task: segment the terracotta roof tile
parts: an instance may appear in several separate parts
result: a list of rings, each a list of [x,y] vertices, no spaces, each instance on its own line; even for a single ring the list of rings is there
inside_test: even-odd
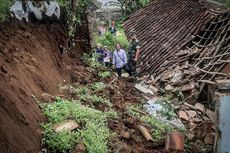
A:
[[[130,30],[134,28],[136,30],[138,38],[141,44],[141,55],[139,63],[139,67],[141,68],[142,72],[146,72],[150,74],[157,73],[161,65],[167,60],[172,58],[178,50],[191,40],[192,36],[196,34],[203,25],[210,21],[213,16],[209,14],[207,9],[203,7],[201,3],[196,0],[155,0],[146,7],[132,14],[128,20],[124,23],[124,27],[125,31],[128,36],[130,35]]]

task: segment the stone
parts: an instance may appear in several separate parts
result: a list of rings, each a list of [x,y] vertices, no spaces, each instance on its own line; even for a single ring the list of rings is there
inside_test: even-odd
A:
[[[71,131],[79,127],[79,126],[76,121],[72,120],[68,120],[55,124],[53,128],[54,128],[54,131],[58,133],[59,132],[61,132],[65,130]]]
[[[196,111],[190,110],[188,111],[186,111],[189,117],[192,118],[196,117],[197,114]]]

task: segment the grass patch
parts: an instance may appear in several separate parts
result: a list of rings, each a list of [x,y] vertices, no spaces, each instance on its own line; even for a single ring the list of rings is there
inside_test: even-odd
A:
[[[105,68],[105,66],[101,64],[97,61],[97,59],[99,56],[99,55],[95,53],[91,53],[93,54],[91,55],[84,53],[82,57],[83,61],[91,67],[94,68],[103,68],[101,69]]]
[[[98,76],[102,78],[107,78],[111,76],[112,75],[110,71],[102,71],[104,72],[100,72],[99,71]]]
[[[114,111],[102,112],[82,105],[78,102],[74,101],[64,100],[58,97],[55,103],[43,105],[43,112],[48,119],[48,123],[42,125],[44,131],[43,135],[42,144],[47,146],[51,151],[58,152],[68,152],[72,150],[75,144],[79,142],[79,140],[83,140],[87,150],[87,152],[92,153],[104,153],[108,152],[107,148],[108,140],[110,136],[110,132],[107,126],[107,118],[114,118],[118,116]],[[68,119],[73,119],[81,125],[81,128],[74,131],[64,131],[60,133],[56,133],[52,128],[55,123],[58,123]]]
[[[88,89],[90,88],[84,87],[80,87],[75,90],[77,95],[79,98],[81,100],[90,102],[92,104],[96,105],[100,104],[104,104],[110,107],[112,107],[112,103],[107,99],[101,96],[98,96],[94,94],[91,93],[93,92]],[[98,89],[102,90],[105,86],[104,84],[99,83],[95,83],[90,86],[94,89],[94,91],[100,90]]]
[[[10,8],[11,4],[12,6],[12,1],[8,0],[1,0],[0,5],[0,22],[4,21],[4,19],[5,21],[8,16],[9,18]]]
[[[96,82],[90,85],[90,87],[95,91],[99,91],[103,90],[106,86],[104,83],[100,82]]]

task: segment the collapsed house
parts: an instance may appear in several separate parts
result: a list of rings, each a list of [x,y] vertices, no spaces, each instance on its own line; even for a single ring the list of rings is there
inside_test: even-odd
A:
[[[11,6],[10,10],[12,14],[12,16],[14,16],[19,20],[25,19],[28,23],[29,19],[29,15],[32,13],[35,17],[37,20],[41,20],[46,17],[56,17],[58,20],[60,17],[60,8],[58,3],[57,2],[49,1],[41,1],[37,2],[29,1],[15,1],[15,3]]]
[[[229,140],[228,128],[230,127],[230,122],[228,118],[228,112],[229,104],[225,103],[230,99],[229,95],[230,83],[229,85],[230,63],[230,12],[227,10],[220,12],[208,8],[204,2],[193,0],[180,0],[176,1],[156,0],[151,3],[146,7],[132,14],[128,20],[123,24],[128,37],[131,30],[135,29],[138,37],[141,43],[141,56],[138,63],[138,67],[143,75],[141,84],[148,90],[153,89],[152,91],[174,92],[178,89],[187,97],[182,101],[186,103],[186,109],[180,108],[183,109],[177,113],[179,117],[190,122],[195,122],[191,118],[191,109],[196,111],[200,110],[202,113],[207,115],[206,118],[202,118],[201,121],[207,121],[207,117],[219,127],[216,130],[216,143],[215,152],[229,152],[230,149],[228,145],[225,145]],[[198,103],[198,101],[206,105],[206,109],[202,104]],[[197,117],[197,113],[193,112]]]
[[[228,78],[229,68],[230,64],[229,63],[229,38],[230,34],[229,29],[229,12],[219,12],[212,11],[205,7],[202,3],[195,0],[180,0],[179,2],[163,0],[159,0],[153,2],[145,8],[135,13],[125,22],[124,27],[128,36],[133,28],[136,30],[141,43],[142,49],[140,60],[138,66],[142,73],[151,76],[147,82],[150,83],[157,83],[168,90],[172,89],[175,87],[185,87],[181,91],[187,91],[197,87],[201,93],[206,83],[211,84],[215,84],[214,80]]]

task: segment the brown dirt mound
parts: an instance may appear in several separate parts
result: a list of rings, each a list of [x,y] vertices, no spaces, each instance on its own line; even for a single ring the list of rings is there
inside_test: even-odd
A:
[[[25,25],[22,23],[7,23],[0,25],[0,76],[0,126],[0,152],[5,153],[14,153],[23,152],[34,153],[40,150],[41,131],[39,127],[42,120],[41,112],[37,104],[32,100],[31,96],[34,95],[40,99],[42,93],[46,93],[56,95],[59,93],[57,86],[65,80],[66,82],[70,81],[69,72],[71,68],[72,64],[71,60],[65,55],[61,57],[58,45],[66,41],[65,27],[59,24],[43,25],[45,24],[35,25],[33,24],[29,25]]]

